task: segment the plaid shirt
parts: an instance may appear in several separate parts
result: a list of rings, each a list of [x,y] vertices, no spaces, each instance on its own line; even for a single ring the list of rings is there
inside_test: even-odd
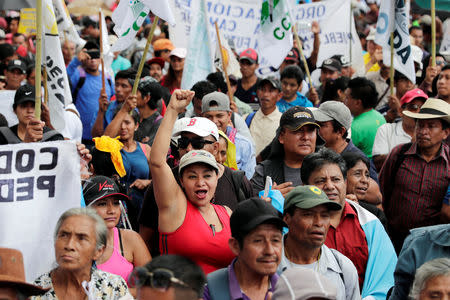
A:
[[[426,162],[420,155],[417,150],[417,144],[413,143],[409,149],[405,152],[403,161],[398,169],[397,174],[391,174],[395,171],[393,169],[402,145],[397,146],[392,150],[387,159],[380,172],[379,180],[381,189],[383,193],[383,207],[390,226],[399,234],[407,234],[410,229],[425,226],[440,224],[440,213],[442,205],[449,183],[450,176],[449,165],[449,146],[444,142],[437,156],[429,162]]]

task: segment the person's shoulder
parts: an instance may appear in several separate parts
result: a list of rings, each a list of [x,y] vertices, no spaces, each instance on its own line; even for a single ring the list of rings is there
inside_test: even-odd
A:
[[[133,243],[140,239],[140,235],[136,232],[132,230],[128,229],[119,229],[122,236],[124,243],[125,244]]]
[[[126,284],[123,278],[119,275],[114,274],[98,269],[93,269],[92,274],[91,280],[95,280],[96,286],[101,282],[104,284],[114,286]]]
[[[52,282],[50,274],[52,272],[50,271],[47,272],[39,276],[35,279],[33,283],[36,285],[41,286],[39,287],[47,288],[52,286]]]

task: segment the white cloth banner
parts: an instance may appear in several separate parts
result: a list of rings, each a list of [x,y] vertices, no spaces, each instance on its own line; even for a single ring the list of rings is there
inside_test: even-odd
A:
[[[410,40],[408,26],[409,28],[409,22],[408,18],[409,14],[403,0],[391,1],[393,0],[382,0],[379,13],[375,38],[375,42],[383,48],[383,60],[384,64],[390,66],[391,57],[390,42],[390,35],[392,31],[394,34],[394,68],[406,76],[414,83],[416,78],[413,58],[411,52]]]
[[[62,33],[60,38],[66,38],[71,41],[75,43],[80,49],[85,45],[86,41],[80,37],[78,33],[75,28],[69,13],[65,4],[64,0],[53,0],[54,11],[59,32]],[[66,34],[64,35],[64,31]]]
[[[59,131],[63,130],[65,126],[64,112],[66,107],[73,102],[66,69],[62,53],[57,24],[54,12],[53,5],[51,0],[44,0],[43,3],[43,36],[43,50],[42,63],[46,66],[47,76],[48,98],[49,98],[48,105],[49,106],[51,122],[55,129]]]
[[[62,213],[70,208],[80,206],[81,189],[80,182],[80,159],[74,142],[68,141],[59,142],[27,143],[0,146],[0,243],[2,247],[14,248],[23,252],[27,281],[31,281],[41,274],[51,269],[55,260],[53,236],[56,223]]]
[[[439,51],[441,53],[450,53],[450,18],[443,23],[443,37],[444,37],[441,43]]]
[[[101,18],[100,22],[102,22],[102,32],[100,33],[102,36],[103,59],[103,60],[105,71],[105,73],[110,75],[111,78],[114,78],[114,71],[113,71],[111,66],[114,59],[114,54],[111,50],[111,47],[109,43],[108,35],[108,31],[104,16],[103,11],[101,11]]]
[[[206,0],[206,7],[209,23],[209,31],[214,30],[214,24],[216,20],[223,36],[232,42],[230,46],[235,48],[237,53],[249,48],[260,50],[259,41],[261,9],[262,0],[249,0],[244,2],[239,0]],[[318,20],[321,30],[320,37],[321,43],[317,65],[320,66],[323,60],[337,54],[341,54],[348,57],[350,52],[349,34],[350,0],[332,0],[328,1],[291,6],[293,10],[291,15],[295,22],[310,22]],[[187,43],[192,27],[194,15],[198,10],[198,0],[169,0],[170,4],[174,13],[177,25],[169,27],[172,41],[176,47],[188,47]],[[359,71],[364,72],[364,66],[362,54],[362,49],[353,21],[352,28],[352,65]],[[309,31],[299,31],[300,36],[304,41],[305,54],[308,58],[313,48],[313,33]],[[260,75],[272,72],[267,60],[263,56],[260,60]]]
[[[18,124],[18,120],[16,115],[14,112],[13,107],[15,92],[17,91],[13,90],[0,90],[0,111],[6,119],[9,127]]]
[[[204,0],[201,0],[194,22],[195,22],[192,33],[189,37],[189,44],[187,50],[187,56],[185,61],[183,74],[181,82],[181,89],[191,89],[194,84],[199,81],[204,80],[208,74],[215,71],[213,61],[208,29],[205,9]]]

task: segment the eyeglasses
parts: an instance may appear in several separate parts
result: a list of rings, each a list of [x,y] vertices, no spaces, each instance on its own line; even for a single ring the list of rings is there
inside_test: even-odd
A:
[[[420,108],[420,106],[416,104],[411,104],[409,103],[405,105],[404,108],[405,109],[409,111],[415,112],[419,110]]]
[[[213,144],[214,142],[212,141],[196,138],[191,139],[186,137],[180,137],[178,140],[178,148],[181,149],[186,149],[190,143],[195,150],[200,150],[204,148],[205,144]]]
[[[183,287],[187,288],[191,288],[190,286],[181,280],[175,277],[173,271],[163,268],[159,268],[149,272],[146,268],[142,267],[137,267],[133,272],[130,277],[129,283],[131,287],[136,287],[149,286],[155,289],[166,291],[174,284]]]

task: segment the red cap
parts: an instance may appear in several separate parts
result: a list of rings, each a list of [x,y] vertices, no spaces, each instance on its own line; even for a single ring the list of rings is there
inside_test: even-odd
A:
[[[426,100],[428,99],[428,95],[418,88],[416,88],[414,89],[409,91],[404,94],[400,101],[401,106],[402,106],[409,103],[415,99],[418,98],[423,98]]]
[[[252,48],[248,48],[240,53],[239,57],[239,61],[245,59],[249,60],[252,64],[257,63],[258,63],[258,56],[257,52],[253,49]]]
[[[164,68],[165,61],[163,61],[165,60],[159,57],[153,57],[153,58],[147,61],[146,63],[150,66],[152,64],[156,64],[160,65],[161,68]]]

